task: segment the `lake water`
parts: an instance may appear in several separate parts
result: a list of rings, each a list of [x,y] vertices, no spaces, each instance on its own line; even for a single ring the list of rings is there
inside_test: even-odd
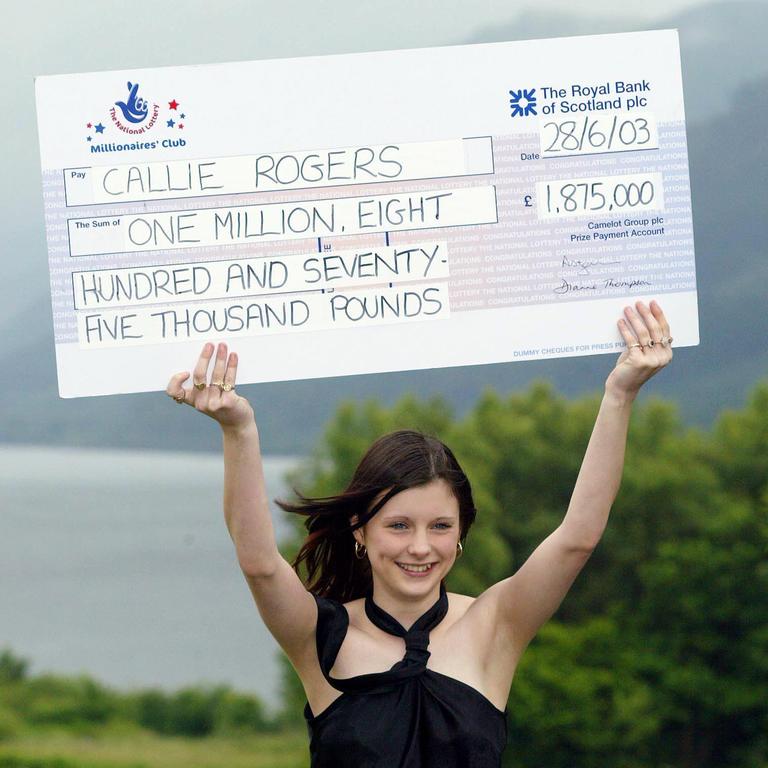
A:
[[[257,694],[272,708],[279,699],[278,645],[264,627],[238,565],[222,514],[223,461],[220,455],[66,449],[0,446],[0,648],[7,647],[32,662],[31,672],[85,673],[122,689],[151,686],[173,689],[195,683],[226,683],[239,690]],[[270,499],[286,493],[285,473],[298,464],[297,458],[267,457],[264,462]],[[278,541],[290,531],[282,511],[272,508]]]

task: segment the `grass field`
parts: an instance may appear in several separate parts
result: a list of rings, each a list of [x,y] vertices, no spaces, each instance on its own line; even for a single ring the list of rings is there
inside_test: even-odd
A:
[[[0,768],[306,768],[309,760],[307,731],[282,734],[254,735],[195,739],[152,735],[144,731],[92,735],[84,734],[76,735],[59,730],[0,741]]]

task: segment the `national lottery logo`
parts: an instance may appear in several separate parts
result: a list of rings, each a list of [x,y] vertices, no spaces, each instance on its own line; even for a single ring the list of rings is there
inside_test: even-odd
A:
[[[535,87],[529,89],[509,90],[510,99],[509,103],[511,110],[511,117],[521,117],[531,115],[537,115],[536,107],[537,105]]]
[[[140,123],[146,119],[148,112],[148,105],[146,100],[138,96],[139,83],[133,84],[130,81],[126,84],[129,90],[129,94],[126,102],[120,101],[115,102],[115,106],[120,108],[125,119],[130,122],[136,124]],[[158,106],[154,104],[153,109],[155,118],[158,111]],[[113,108],[113,120],[115,120],[114,113],[116,113]]]
[[[112,124],[119,130],[125,133],[135,135],[143,134],[151,130],[158,120],[160,107],[157,103],[152,104],[150,113],[150,106],[147,100],[139,95],[139,83],[133,83],[129,81],[127,84],[128,94],[124,101],[120,100],[116,101],[109,111]]]
[[[167,101],[158,103],[144,93],[140,82],[128,80],[123,91],[115,94],[116,98],[101,119],[87,121],[85,140],[90,146],[90,152],[107,152],[127,150],[182,147],[188,143],[182,138],[170,138],[185,130],[187,115],[179,101],[175,97]],[[115,139],[123,139],[125,134],[140,139],[130,144],[115,143]],[[162,138],[163,133],[170,136]],[[151,132],[146,140],[142,140]]]

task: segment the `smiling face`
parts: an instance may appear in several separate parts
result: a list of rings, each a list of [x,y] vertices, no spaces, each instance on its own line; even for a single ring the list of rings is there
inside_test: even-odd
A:
[[[420,595],[435,592],[455,561],[460,532],[458,502],[447,482],[439,478],[427,484],[407,489],[395,495],[361,528],[353,531],[356,541],[365,545],[372,572],[375,593]]]

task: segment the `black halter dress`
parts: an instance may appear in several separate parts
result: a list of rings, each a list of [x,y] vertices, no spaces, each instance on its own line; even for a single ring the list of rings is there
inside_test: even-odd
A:
[[[310,740],[311,768],[500,768],[502,753],[507,742],[507,708],[502,712],[476,689],[456,679],[427,668],[429,633],[446,615],[449,605],[445,588],[441,581],[439,600],[407,630],[391,616],[374,603],[370,593],[365,600],[366,614],[373,624],[391,634],[405,638],[406,656],[386,671],[347,678],[332,678],[329,674],[348,629],[349,616],[345,607],[338,601],[315,596],[318,608],[316,643],[320,667],[329,684],[343,694],[315,717],[307,701],[304,711]]]

